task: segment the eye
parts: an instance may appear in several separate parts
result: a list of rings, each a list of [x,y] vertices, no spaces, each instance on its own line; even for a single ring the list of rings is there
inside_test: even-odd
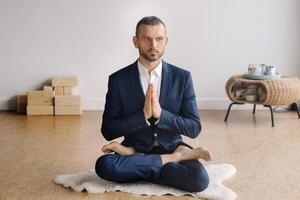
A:
[[[156,41],[160,42],[161,41],[164,39],[161,37],[157,38],[156,37]]]
[[[150,41],[149,40],[149,38],[145,37],[142,39],[146,42]]]

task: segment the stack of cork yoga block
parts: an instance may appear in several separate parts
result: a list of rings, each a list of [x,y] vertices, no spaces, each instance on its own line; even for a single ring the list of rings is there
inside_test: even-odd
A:
[[[35,91],[31,91],[27,93],[27,115],[53,115],[54,113],[54,108],[53,104],[54,92],[49,90],[39,90]]]
[[[55,92],[54,103],[55,111],[55,115],[80,115],[82,114],[81,105],[81,99],[79,95],[73,95],[73,91],[74,89],[78,84],[77,78],[75,77],[57,77],[52,79],[52,88],[53,86]]]
[[[44,86],[43,90],[31,91],[27,92],[27,95],[17,95],[17,112],[22,113],[26,113],[27,110],[27,115],[82,115],[81,103],[81,99],[79,95],[74,95],[74,87],[78,86],[78,81],[76,77],[54,77],[52,80],[52,86]]]

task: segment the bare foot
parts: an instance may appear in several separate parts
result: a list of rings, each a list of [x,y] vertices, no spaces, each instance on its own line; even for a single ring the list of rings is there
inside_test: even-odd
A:
[[[179,156],[181,160],[199,159],[204,159],[202,160],[208,161],[212,160],[212,153],[207,150],[207,149],[202,147],[198,147],[193,149],[191,149],[183,145],[179,145],[177,149],[176,149],[174,153],[178,155],[176,156]]]
[[[108,144],[103,146],[102,148],[102,152],[107,153],[115,152],[121,155],[129,155],[134,153],[135,151],[133,147],[128,147],[124,146],[119,143],[115,141],[113,141]]]
[[[177,149],[171,154],[165,154],[161,155],[162,163],[165,164],[169,162],[179,162],[185,160],[189,160],[196,159],[194,160],[202,159],[206,161],[210,161],[212,158],[212,153],[210,152],[206,149],[202,147],[194,148],[196,149],[191,149],[183,145],[181,145],[177,147]]]

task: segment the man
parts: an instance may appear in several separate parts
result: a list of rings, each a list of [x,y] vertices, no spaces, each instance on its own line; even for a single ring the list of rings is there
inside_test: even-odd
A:
[[[102,150],[105,154],[97,160],[95,168],[97,174],[104,179],[119,182],[147,181],[158,184],[166,185],[192,192],[200,192],[207,188],[209,182],[207,172],[198,159],[211,160],[211,153],[202,147],[193,148],[183,142],[181,134],[195,139],[201,131],[200,120],[190,73],[165,62],[161,59],[168,42],[165,25],[158,17],[150,16],[140,20],[136,27],[136,34],[133,38],[133,42],[140,55],[136,62],[116,72],[109,77],[108,89],[101,130],[104,137],[109,141],[124,136],[124,140],[121,144],[113,142],[103,146]]]

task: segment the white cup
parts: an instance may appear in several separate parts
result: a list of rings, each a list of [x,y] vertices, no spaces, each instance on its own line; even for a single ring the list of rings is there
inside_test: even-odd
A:
[[[275,67],[273,66],[266,66],[266,68],[264,74],[267,75],[275,75]]]
[[[263,69],[260,65],[256,64],[250,64],[248,67],[248,74],[253,75],[259,76],[264,74]]]
[[[262,76],[264,74],[267,66],[265,65],[267,64],[260,64],[260,66],[262,69]]]

